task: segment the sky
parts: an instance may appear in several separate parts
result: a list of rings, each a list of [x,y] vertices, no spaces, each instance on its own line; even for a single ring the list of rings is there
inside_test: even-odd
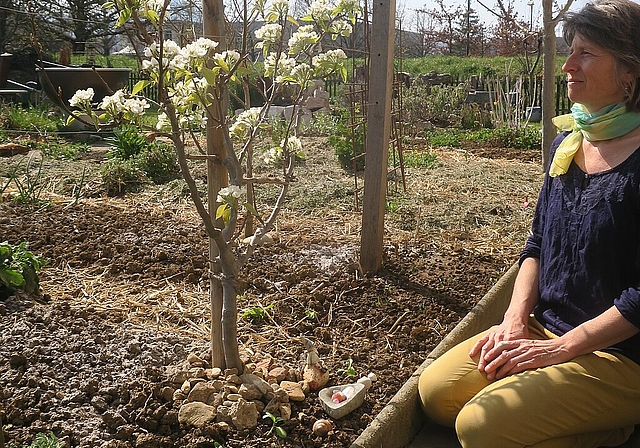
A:
[[[531,0],[514,0],[515,9],[518,13],[518,17],[522,20],[528,23],[532,15],[534,26],[540,27],[542,18],[542,0],[533,0],[533,14],[531,14],[532,10],[530,6]],[[416,9],[432,9],[436,8],[436,3],[432,0],[396,0],[397,9],[404,7],[406,10],[407,17],[413,16]],[[495,23],[495,15],[489,12],[476,1],[471,0],[471,8],[477,11],[481,21],[487,24]],[[445,0],[445,4],[455,5],[459,5],[465,10],[467,6],[467,0]],[[574,0],[571,10],[580,9],[588,0]],[[483,4],[489,7],[494,7],[497,3],[493,0],[481,0]],[[562,0],[557,3],[565,4]],[[508,0],[504,0],[506,4]]]

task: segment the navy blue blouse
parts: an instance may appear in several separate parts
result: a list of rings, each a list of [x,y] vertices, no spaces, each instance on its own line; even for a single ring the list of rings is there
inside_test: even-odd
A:
[[[573,161],[566,174],[551,178],[547,172],[538,201],[532,227],[532,232],[520,257],[520,264],[527,257],[540,259],[539,290],[540,298],[533,312],[538,321],[555,334],[562,335],[582,323],[599,315],[614,305],[627,320],[640,329],[640,148],[620,164],[610,170],[595,174],[585,174]],[[640,333],[608,349],[619,352],[640,364]],[[557,137],[551,148],[550,161],[558,146],[567,133],[563,133]]]

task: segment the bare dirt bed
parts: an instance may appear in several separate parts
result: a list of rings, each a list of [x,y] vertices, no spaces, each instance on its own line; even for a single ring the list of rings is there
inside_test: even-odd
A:
[[[192,352],[206,359],[208,326],[207,251],[204,230],[179,181],[115,199],[100,195],[97,170],[103,151],[98,148],[76,161],[46,161],[43,169],[49,206],[34,207],[15,203],[8,190],[0,202],[0,239],[14,244],[27,240],[32,251],[50,260],[41,273],[42,299],[20,295],[0,303],[0,394],[5,440],[20,446],[31,442],[37,433],[53,432],[68,446],[99,447],[211,447],[216,442],[225,447],[348,447],[398,390],[429,353],[514,262],[527,234],[541,180],[538,153],[496,148],[436,149],[438,168],[407,168],[407,193],[390,193],[385,228],[384,266],[377,274],[364,276],[358,269],[360,215],[353,203],[353,178],[339,168],[325,138],[306,139],[307,159],[300,165],[292,194],[274,232],[274,245],[260,248],[243,271],[244,292],[239,299],[239,344],[248,367],[272,357],[271,366],[287,367],[294,378],[304,359],[304,348],[297,338],[302,335],[314,341],[335,385],[353,381],[347,374],[349,361],[357,378],[372,372],[378,375],[362,406],[338,421],[327,437],[316,436],[310,431],[315,420],[326,417],[314,391],[304,401],[291,403],[291,417],[283,426],[289,435],[283,439],[268,434],[270,422],[261,418],[254,429],[236,430],[233,425],[214,423],[198,428],[179,426],[173,391],[180,388],[187,355]],[[68,205],[84,166],[90,168],[83,197],[76,205]],[[0,176],[4,176],[22,155],[0,160]],[[248,310],[265,309],[263,318],[250,320]],[[415,151],[426,150],[418,140],[408,149]]]

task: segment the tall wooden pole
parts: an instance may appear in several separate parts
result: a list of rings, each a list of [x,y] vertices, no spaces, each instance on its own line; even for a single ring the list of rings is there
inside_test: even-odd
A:
[[[394,47],[395,39],[395,0],[374,0],[373,5],[369,83],[369,96],[367,110],[366,160],[361,239],[361,267],[366,272],[375,272],[382,266],[384,219],[387,179],[388,156],[391,121],[391,109]]]
[[[555,114],[555,77],[556,55],[556,39],[555,32],[556,22],[553,18],[553,0],[543,0],[543,75],[542,98],[542,166],[543,170],[547,167],[549,156],[550,146],[557,134],[555,127],[551,121]]]
[[[212,157],[207,158],[207,193],[209,212],[210,216],[215,219],[217,206],[216,202],[218,193],[221,188],[227,186],[227,171],[219,161],[226,157],[226,151],[222,131],[220,124],[224,118],[225,105],[221,108],[213,107],[208,107],[210,115],[207,119],[206,135],[207,139],[207,154],[211,156],[217,156],[218,162]],[[211,325],[211,346],[212,366],[223,368],[226,366],[224,354],[222,323],[223,293],[221,281],[211,274],[210,281]],[[218,42],[217,52],[221,52],[226,48],[224,8],[223,0],[203,0],[203,28],[204,36]],[[209,250],[210,270],[212,274],[220,269],[212,262],[220,255],[214,240],[209,238]],[[221,116],[219,110],[223,111]]]

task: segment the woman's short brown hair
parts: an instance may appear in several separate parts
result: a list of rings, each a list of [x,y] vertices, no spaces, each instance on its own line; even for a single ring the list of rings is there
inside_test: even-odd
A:
[[[627,105],[628,110],[640,112],[640,39],[638,35],[640,28],[640,5],[629,0],[595,0],[585,5],[580,11],[567,13],[564,19],[563,36],[567,44],[571,45],[576,33],[610,53],[615,59],[617,72],[626,69],[636,76],[630,84],[624,84],[620,76],[617,77],[620,84],[624,87],[628,94]]]

